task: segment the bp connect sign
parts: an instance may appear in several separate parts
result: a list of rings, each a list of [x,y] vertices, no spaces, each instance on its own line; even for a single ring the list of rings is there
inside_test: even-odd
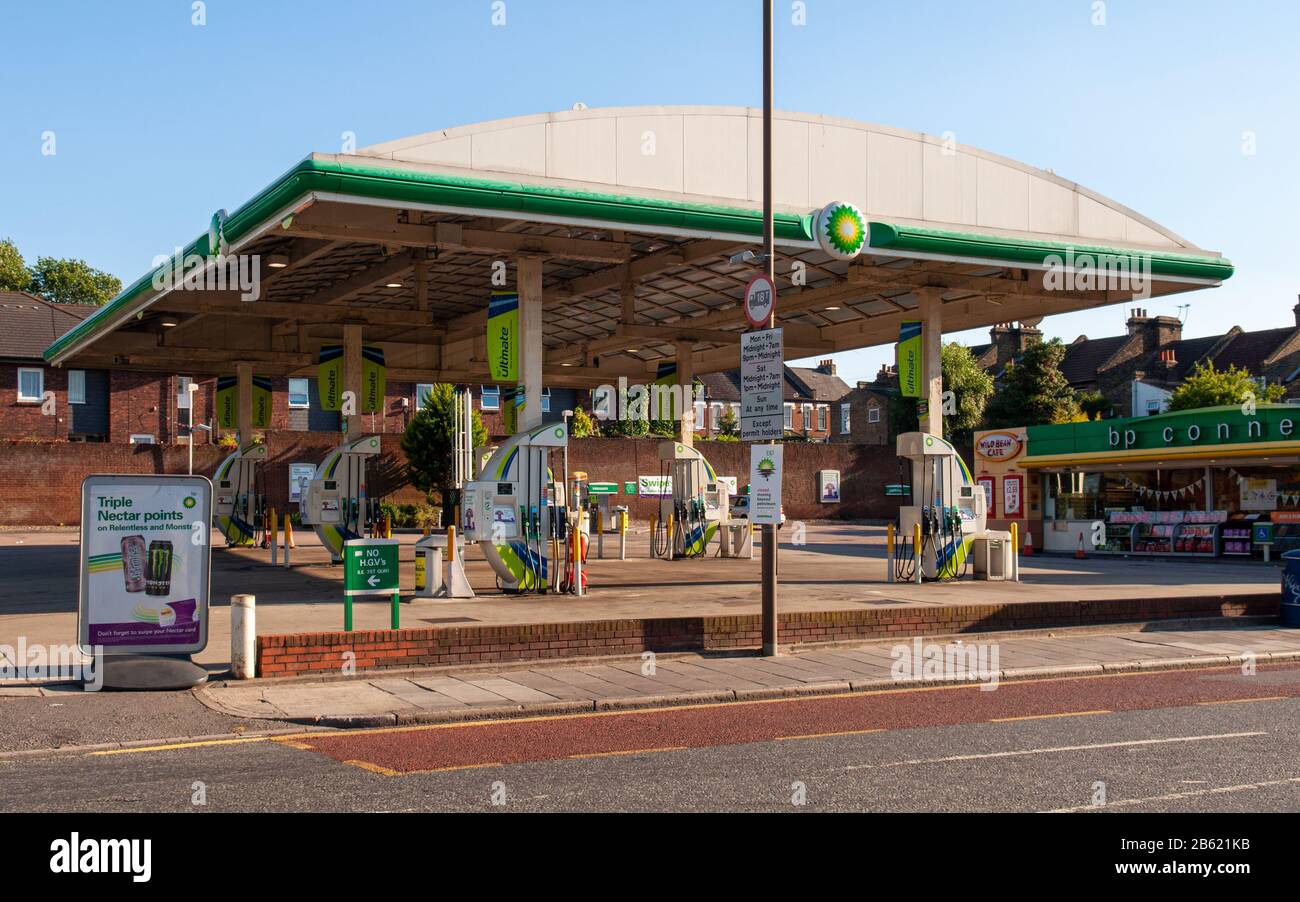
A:
[[[745,313],[750,326],[756,329],[766,328],[775,312],[776,285],[764,273],[754,277],[746,286],[744,301]]]

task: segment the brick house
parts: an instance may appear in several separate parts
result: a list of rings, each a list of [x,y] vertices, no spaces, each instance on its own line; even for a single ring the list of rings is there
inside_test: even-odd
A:
[[[810,440],[822,442],[831,440],[835,427],[835,416],[840,400],[849,393],[849,387],[837,376],[834,361],[822,359],[816,368],[784,367],[784,427],[787,434],[805,437]],[[699,376],[705,390],[704,404],[696,406],[696,432],[705,435],[715,435],[722,431],[722,416],[731,409],[739,426],[741,393],[739,369]]]
[[[859,381],[856,386],[844,396],[836,406],[833,433],[830,441],[878,446],[891,445],[894,437],[891,433],[889,409],[891,399],[899,394],[897,369],[890,365],[883,365],[873,382]]]

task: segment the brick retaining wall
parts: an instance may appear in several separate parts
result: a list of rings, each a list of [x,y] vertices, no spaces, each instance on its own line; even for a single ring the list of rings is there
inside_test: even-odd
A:
[[[665,652],[755,649],[760,645],[760,620],[757,614],[740,616],[655,618],[540,624],[292,634],[257,637],[257,676],[282,677],[341,672],[344,652],[354,652],[358,671],[635,654],[646,651]],[[1235,596],[1207,596],[1150,600],[1068,601],[1012,604],[875,608],[864,610],[781,614],[781,644],[802,644],[1024,629],[1211,617],[1271,617],[1279,614],[1280,592]]]

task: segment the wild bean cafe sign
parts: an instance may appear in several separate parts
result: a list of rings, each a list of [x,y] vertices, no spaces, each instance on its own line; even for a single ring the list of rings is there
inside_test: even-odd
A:
[[[1104,454],[1119,452],[1203,449],[1207,452],[1242,449],[1249,446],[1294,443],[1300,448],[1300,407],[1289,405],[1260,405],[1254,408],[1245,405],[1207,408],[1143,417],[1095,421],[1052,426],[1037,426],[1028,428],[1028,457],[1032,459],[1062,455]]]

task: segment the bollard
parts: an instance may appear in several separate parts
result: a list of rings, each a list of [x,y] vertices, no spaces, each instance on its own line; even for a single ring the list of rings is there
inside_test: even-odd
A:
[[[922,583],[923,578],[922,544],[921,535],[921,526],[919,522],[914,524],[913,535],[913,555],[915,563],[915,582],[918,584]]]
[[[277,526],[278,526],[275,509],[271,508],[269,512],[268,523],[269,521],[269,535],[271,555],[271,565],[276,567],[278,560],[278,537]]]
[[[667,550],[665,556],[666,561],[675,559],[675,551],[673,535],[673,531],[675,523],[675,514],[670,514],[667,519]]]
[[[628,522],[628,513],[620,510],[619,515],[620,556],[620,560],[626,561],[626,537]]]
[[[447,527],[447,546],[448,544],[447,558],[448,564],[453,563],[456,559],[456,546],[455,542],[456,536],[456,527],[452,525]]]
[[[583,597],[583,572],[582,549],[582,535],[579,521],[573,530],[574,551],[573,556],[575,580],[574,578],[575,592],[576,596]]]
[[[604,557],[603,550],[605,526],[604,522],[604,518],[599,508],[596,513],[597,527],[597,558],[603,561]]]
[[[887,583],[895,583],[894,561],[895,557],[895,538],[894,525],[891,521],[887,528],[887,553],[886,557],[887,573]]]
[[[256,647],[255,595],[234,595],[231,600],[231,670],[235,679],[251,679],[255,677]]]
[[[655,552],[654,547],[657,522],[656,516],[652,515],[649,520],[650,530],[650,554],[651,558],[655,558]]]
[[[386,539],[392,539],[392,522],[391,515],[385,515],[383,519],[384,537]]]
[[[290,569],[290,549],[294,547],[291,516],[287,512],[284,516],[284,548],[283,565],[285,569]]]
[[[1012,567],[1012,577],[1013,581],[1019,582],[1020,551],[1018,541],[1018,524],[1014,521],[1012,521],[1009,528],[1011,537]]]

